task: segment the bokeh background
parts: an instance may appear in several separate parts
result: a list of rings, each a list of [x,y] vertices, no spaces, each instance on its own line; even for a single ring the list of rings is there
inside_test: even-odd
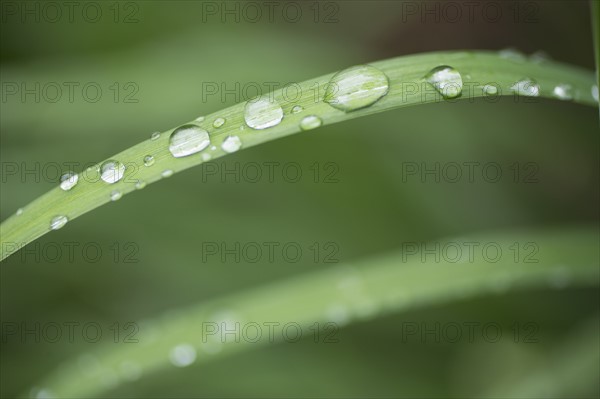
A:
[[[209,178],[202,167],[193,168],[91,212],[29,245],[28,255],[14,254],[0,265],[0,307],[2,323],[99,322],[107,333],[111,324],[151,318],[216,297],[330,267],[306,257],[297,263],[221,262],[216,256],[203,263],[200,248],[202,242],[297,242],[305,249],[313,243],[336,242],[340,262],[353,262],[398,249],[402,242],[435,240],[441,237],[533,227],[542,229],[578,225],[597,226],[599,197],[598,110],[589,107],[546,99],[518,104],[508,97],[496,103],[470,101],[410,107],[317,129],[239,152],[216,162],[220,168],[256,162],[299,163],[306,177],[290,184],[276,174],[275,182]],[[73,162],[87,166],[146,139],[151,134],[236,103],[235,96],[202,98],[203,82],[247,85],[253,82],[299,82],[353,65],[408,54],[439,50],[515,48],[528,54],[541,50],[556,60],[594,70],[590,9],[588,1],[495,2],[505,15],[493,24],[476,11],[472,22],[465,15],[454,23],[439,13],[444,2],[374,1],[302,2],[303,15],[296,24],[285,20],[280,12],[252,23],[243,13],[225,18],[206,14],[206,1],[97,2],[104,15],[96,22],[87,22],[77,7],[72,22],[65,13],[57,22],[12,14],[12,7],[42,7],[43,2],[2,2],[0,81],[26,83],[98,82],[104,93],[98,102],[86,101],[77,87],[71,103],[65,91],[56,103],[8,96],[4,85],[0,120],[1,162],[40,167],[40,173],[24,177],[2,174],[0,219],[57,185],[58,177],[43,165]],[[556,349],[598,311],[598,289],[548,288],[438,304],[346,326],[338,332],[339,343],[316,346],[309,337],[294,345],[284,343],[214,361],[210,365],[175,368],[115,387],[106,394],[115,397],[282,397],[484,397],[499,386],[515,384],[556,361]],[[8,399],[27,392],[58,365],[96,347],[81,340],[55,343],[3,340],[0,353],[0,394]],[[405,322],[457,322],[538,323],[538,344],[495,343],[399,342],[401,324]],[[538,165],[537,182],[530,184],[504,179],[495,184],[479,179],[454,183],[402,178],[403,162],[498,162],[507,174],[512,163]],[[75,261],[36,259],[35,250],[66,242],[97,243],[105,252],[98,263],[86,262],[76,250]],[[558,396],[598,397],[598,369],[584,369],[562,386]],[[336,183],[313,182],[310,166],[336,164]],[[438,17],[407,14],[408,6],[438,8]],[[242,2],[211,2],[218,7],[244,7]],[[137,264],[123,261],[133,247]],[[573,362],[567,351],[558,360]],[[121,90],[115,102],[114,85]]]

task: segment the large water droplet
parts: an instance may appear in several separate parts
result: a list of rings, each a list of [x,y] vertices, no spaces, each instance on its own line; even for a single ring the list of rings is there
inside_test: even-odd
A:
[[[246,124],[253,129],[265,129],[279,124],[283,118],[283,111],[280,105],[275,101],[263,96],[249,101],[246,103],[244,117]]]
[[[122,198],[122,192],[118,191],[119,190],[115,190],[110,193],[110,197],[111,201],[116,201]]]
[[[300,123],[300,128],[303,130],[309,130],[314,129],[322,125],[322,121],[319,117],[314,115],[310,115],[303,118]]]
[[[462,90],[463,84],[461,75],[458,71],[450,66],[443,65],[432,69],[425,77],[426,81],[430,84],[446,99],[456,98],[462,94]]]
[[[241,148],[242,144],[242,143],[238,136],[228,136],[223,142],[221,146],[221,147],[224,151],[228,153],[232,153],[237,151]]]
[[[117,161],[110,160],[105,162],[100,166],[100,170],[101,178],[104,182],[111,184],[115,183],[122,179],[125,172],[125,165]]]
[[[572,100],[573,98],[572,90],[572,86],[567,84],[560,84],[553,88],[553,95],[558,98],[564,100]]]
[[[73,188],[78,182],[79,177],[77,173],[72,172],[68,172],[64,174],[63,174],[60,179],[60,188],[65,191],[67,191]]]
[[[528,78],[524,78],[513,85],[510,89],[516,93],[520,95],[535,97],[539,95],[539,85],[532,79]]]
[[[62,215],[58,215],[53,218],[50,223],[50,229],[53,230],[57,230],[63,227],[68,222],[68,218],[66,216]]]
[[[152,166],[154,164],[155,160],[153,156],[151,155],[147,155],[143,158],[143,162],[146,167]]]
[[[173,156],[178,158],[188,156],[198,152],[210,145],[210,139],[207,131],[195,125],[184,125],[174,130],[169,139],[169,150]]]
[[[196,350],[193,345],[187,344],[180,344],[173,348],[170,352],[169,357],[172,364],[178,367],[185,367],[191,365],[196,359],[197,354]]]
[[[221,117],[219,117],[215,119],[213,123],[213,127],[218,128],[224,125],[226,121],[226,119]]]
[[[373,104],[386,95],[389,89],[389,82],[387,77],[383,72],[378,69],[368,65],[362,65],[349,68],[335,74],[327,84],[323,101],[335,108],[347,112],[363,108]]]

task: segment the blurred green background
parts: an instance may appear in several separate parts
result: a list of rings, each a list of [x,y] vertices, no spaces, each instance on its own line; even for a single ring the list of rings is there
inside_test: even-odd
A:
[[[599,196],[598,111],[590,107],[545,99],[519,104],[508,96],[495,104],[478,100],[406,108],[317,129],[246,150],[214,162],[220,168],[257,162],[298,163],[304,174],[298,183],[288,183],[276,172],[274,181],[207,177],[205,167],[193,168],[96,210],[29,245],[30,253],[13,255],[0,266],[2,323],[98,322],[107,334],[112,323],[136,322],[215,297],[333,266],[304,256],[300,262],[222,262],[216,256],[202,262],[201,243],[296,242],[306,249],[313,243],[335,242],[340,262],[351,262],[395,250],[404,242],[508,229],[597,225]],[[516,48],[528,54],[542,49],[555,60],[594,69],[589,3],[584,1],[497,2],[505,14],[494,24],[477,12],[471,22],[465,15],[457,22],[408,14],[408,7],[442,7],[443,2],[361,1],[303,2],[298,23],[286,21],[278,5],[272,22],[265,14],[256,24],[241,13],[238,18],[206,15],[206,3],[235,9],[237,2],[163,1],[97,2],[103,14],[96,23],[86,21],[81,12],[86,2],[79,2],[71,22],[65,13],[57,22],[20,15],[21,7],[43,7],[43,2],[3,2],[0,44],[2,95],[0,123],[2,164],[1,219],[55,186],[58,179],[43,175],[44,165],[72,162],[87,166],[148,138],[151,134],[236,103],[235,96],[202,98],[203,82],[234,84],[298,82],[357,64],[413,53],[441,50]],[[556,352],[583,323],[598,312],[598,289],[548,289],[447,303],[346,326],[338,332],[339,344],[315,345],[309,337],[295,344],[272,345],[202,366],[168,370],[115,388],[108,393],[115,397],[266,397],[483,397],[502,386],[519,383],[556,361]],[[96,347],[77,338],[74,343],[24,342],[12,338],[2,342],[0,360],[0,394],[8,399],[24,393],[61,363]],[[400,328],[404,322],[497,322],[508,329],[513,323],[537,322],[539,343],[445,343],[399,342]],[[494,184],[481,178],[453,183],[402,177],[403,163],[497,162],[506,176]],[[7,83],[77,82],[72,103],[65,92],[57,103],[7,94]],[[97,243],[104,252],[98,263],[86,262],[76,249],[75,261],[35,259],[35,250],[66,242]],[[561,396],[599,396],[598,368],[580,372],[580,380],[563,384]],[[538,165],[536,183],[515,182],[508,176],[514,163]],[[314,183],[311,166],[335,163],[337,183]],[[40,173],[23,177],[6,174],[6,164],[40,166]],[[80,88],[93,81],[104,90],[98,102],[85,101]],[[136,263],[124,263],[128,243],[134,243]],[[137,87],[133,103],[124,100]],[[569,363],[569,351],[557,358]],[[121,90],[116,102],[112,84]]]

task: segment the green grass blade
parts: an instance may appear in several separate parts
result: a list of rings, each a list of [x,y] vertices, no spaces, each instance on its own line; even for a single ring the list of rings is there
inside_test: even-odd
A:
[[[494,52],[476,51],[454,51],[422,54],[402,57],[370,63],[387,75],[390,85],[388,94],[371,106],[348,113],[338,110],[322,101],[327,83],[333,74],[306,81],[299,84],[300,97],[293,101],[285,101],[293,95],[283,89],[272,93],[282,106],[285,115],[281,123],[264,130],[253,130],[244,124],[244,104],[239,104],[209,115],[201,122],[194,122],[209,132],[212,144],[217,148],[210,152],[212,159],[226,155],[220,146],[226,136],[235,135],[241,139],[243,149],[302,131],[299,120],[308,115],[316,115],[327,125],[402,107],[420,104],[445,101],[423,78],[432,68],[442,65],[450,65],[461,73],[464,84],[462,100],[485,96],[481,86],[492,83],[498,86],[498,95],[514,95],[511,86],[525,78],[532,78],[540,85],[539,97],[556,98],[552,92],[558,84],[570,85],[573,90],[573,100],[581,104],[596,105],[590,89],[594,83],[593,73],[576,67],[549,61],[530,60],[523,56],[504,56]],[[0,251],[0,260],[17,251],[23,246],[50,231],[50,222],[55,216],[63,215],[72,220],[110,201],[111,193],[117,189],[123,195],[135,190],[138,181],[150,184],[163,178],[163,171],[178,172],[205,162],[199,153],[183,158],[173,158],[168,149],[168,140],[173,129],[162,133],[157,140],[146,140],[111,157],[128,166],[123,179],[113,185],[100,181],[98,168],[91,168],[80,175],[80,181],[71,191],[64,191],[57,187],[24,207],[21,215],[12,215],[0,225],[1,246]],[[152,155],[156,160],[153,166],[145,167],[142,159],[147,155]],[[225,118],[226,122],[223,126],[216,128],[212,125],[216,118]],[[291,107],[299,105],[305,109],[297,114],[291,114]],[[536,101],[529,97],[520,97],[518,101]]]
[[[567,286],[597,286],[599,277],[598,230],[591,228],[536,231],[512,231],[440,241],[441,245],[450,242],[465,246],[467,242],[494,242],[501,248],[508,248],[515,242],[533,242],[540,248],[535,257],[538,262],[515,262],[512,256],[502,256],[498,262],[489,262],[479,257],[472,262],[453,262],[443,259],[437,261],[430,257],[424,261],[419,257],[400,252],[350,266],[342,265],[244,292],[217,299],[140,324],[139,343],[118,346],[111,344],[98,348],[91,356],[96,359],[94,371],[84,370],[78,361],[66,362],[37,387],[58,397],[101,397],[109,389],[102,383],[119,375],[123,363],[135,364],[145,377],[170,367],[169,354],[172,348],[182,343],[193,345],[198,352],[195,368],[217,359],[269,343],[265,338],[257,343],[209,341],[204,343],[202,337],[203,323],[220,321],[223,314],[232,323],[296,322],[306,329],[315,323],[333,321],[341,324],[361,320],[370,320],[382,315],[414,308],[516,289],[536,287],[563,288]]]

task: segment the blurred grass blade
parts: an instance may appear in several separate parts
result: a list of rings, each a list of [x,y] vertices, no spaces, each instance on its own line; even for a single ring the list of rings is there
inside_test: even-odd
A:
[[[596,87],[600,87],[600,2],[596,0],[591,0],[591,10],[592,28],[594,48],[595,59],[596,73]],[[599,104],[599,118],[600,116],[600,102]]]
[[[457,99],[468,99],[491,96],[495,101],[499,95],[519,95],[518,101],[529,102],[537,100],[530,95],[552,98],[572,99],[581,104],[596,105],[591,89],[594,83],[593,72],[551,61],[530,60],[523,55],[510,55],[481,51],[456,51],[413,55],[375,62],[370,65],[386,75],[390,88],[385,93],[380,86],[372,89],[381,91],[382,97],[371,104],[368,97],[359,99],[357,108],[348,113],[323,101],[332,74],[300,83],[297,89],[299,96],[292,101],[285,101],[291,97],[286,87],[266,96],[276,100],[282,107],[283,119],[280,123],[261,130],[250,128],[244,118],[245,104],[239,104],[191,122],[209,133],[211,144],[203,153],[175,159],[169,151],[169,137],[174,129],[165,132],[154,140],[147,140],[110,158],[126,166],[123,177],[114,184],[108,184],[100,179],[99,165],[81,173],[77,185],[67,192],[57,187],[24,207],[19,215],[12,215],[0,225],[1,246],[0,259],[3,259],[49,231],[53,220],[55,229],[101,205],[141,187],[211,159],[217,158],[237,149],[250,147],[304,130],[398,108],[425,103],[455,101],[456,92],[445,100],[424,77],[436,68],[447,64],[460,74],[462,90]],[[570,87],[574,93],[568,97],[555,95],[556,86]],[[144,166],[144,159],[148,154],[153,157],[152,166]],[[377,133],[375,128],[369,134],[376,140]],[[328,95],[338,89],[343,90],[341,85],[331,90]],[[452,74],[453,84],[457,78]],[[533,91],[524,96],[522,92]],[[225,140],[233,135],[234,139]]]
[[[235,323],[295,322],[307,328],[317,322],[334,322],[340,325],[359,320],[368,320],[389,313],[482,295],[504,293],[514,289],[537,287],[561,289],[570,286],[597,286],[599,281],[599,255],[597,249],[599,235],[596,227],[589,228],[536,231],[513,231],[440,241],[442,246],[448,243],[495,243],[501,248],[508,248],[515,242],[534,243],[539,249],[535,257],[536,262],[517,262],[507,254],[494,263],[478,257],[472,261],[462,263],[429,257],[424,260],[418,255],[402,252],[352,265],[341,265],[249,291],[212,300],[190,308],[171,312],[152,321],[140,322],[139,343],[116,346],[110,345],[102,347],[93,354],[85,354],[95,364],[90,371],[75,360],[61,366],[36,388],[42,392],[64,398],[103,397],[106,391],[116,387],[103,382],[124,381],[123,365],[133,366],[140,372],[143,378],[171,367],[170,358],[173,348],[183,344],[194,353],[198,352],[195,363],[202,365],[219,358],[270,343],[265,337],[256,343],[224,341],[213,335],[204,340],[206,323],[227,323],[228,329]]]

